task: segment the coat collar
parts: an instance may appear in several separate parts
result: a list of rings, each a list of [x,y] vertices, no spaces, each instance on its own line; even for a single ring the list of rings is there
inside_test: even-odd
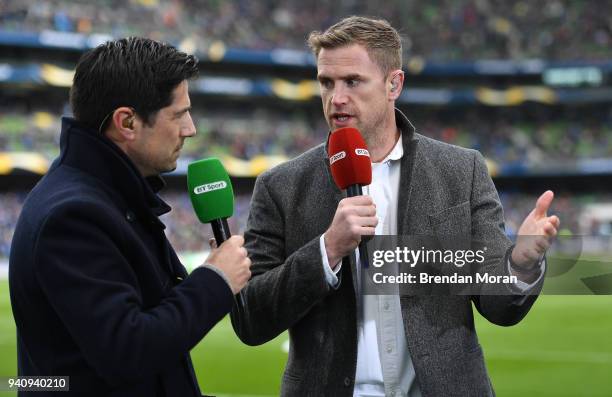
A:
[[[52,167],[65,164],[81,171],[99,180],[104,185],[115,193],[120,195],[130,208],[137,212],[149,210],[156,216],[169,212],[171,208],[155,194],[165,186],[163,179],[159,176],[144,178],[127,155],[106,137],[93,129],[69,117],[62,117],[62,130],[60,138],[60,155]]]

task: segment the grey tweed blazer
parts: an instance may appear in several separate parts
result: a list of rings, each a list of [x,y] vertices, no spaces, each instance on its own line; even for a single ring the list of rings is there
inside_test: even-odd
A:
[[[343,259],[340,288],[333,289],[326,283],[319,246],[319,238],[330,225],[339,201],[345,196],[332,181],[324,143],[296,158],[262,174],[256,181],[245,237],[245,245],[253,262],[251,279],[234,306],[231,317],[234,330],[243,342],[250,345],[261,345],[289,329],[290,350],[280,392],[281,396],[352,396],[355,377],[357,354],[357,326],[354,260]],[[471,235],[475,240],[496,242],[499,254],[489,266],[492,273],[507,274],[504,265],[510,242],[505,236],[503,213],[495,187],[489,175],[483,158],[477,151],[453,146],[419,135],[405,116],[396,109],[396,122],[403,135],[404,155],[401,161],[401,178],[399,190],[398,235]],[[481,314],[493,323],[506,326],[520,322],[537,297],[516,295],[497,296],[485,295],[475,296],[401,296],[400,301],[407,344],[423,396],[494,396],[474,326],[472,303]]]

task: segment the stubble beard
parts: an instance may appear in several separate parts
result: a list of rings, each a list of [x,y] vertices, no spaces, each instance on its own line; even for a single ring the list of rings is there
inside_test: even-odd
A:
[[[386,127],[385,122],[385,115],[386,114],[382,113],[374,119],[370,125],[364,126],[360,128],[358,127],[369,149],[377,148],[384,146],[386,140],[385,131],[384,133]]]

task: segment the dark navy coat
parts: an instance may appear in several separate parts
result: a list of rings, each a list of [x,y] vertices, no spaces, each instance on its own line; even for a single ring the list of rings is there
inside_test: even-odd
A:
[[[161,178],[143,178],[126,155],[108,139],[67,118],[62,121],[61,153],[47,174],[30,193],[25,203],[13,237],[9,266],[10,296],[17,329],[18,369],[20,376],[70,376],[70,393],[62,392],[57,395],[117,396],[200,396],[189,352],[231,308],[233,296],[228,284],[213,270],[199,267],[188,276],[165,236],[163,223],[157,217],[171,210],[154,192],[163,186]],[[48,395],[36,391],[35,396]]]

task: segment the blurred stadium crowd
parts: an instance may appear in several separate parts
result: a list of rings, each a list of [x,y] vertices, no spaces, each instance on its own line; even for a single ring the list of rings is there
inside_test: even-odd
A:
[[[228,155],[247,160],[259,154],[270,155],[284,155],[293,156],[321,142],[325,135],[324,120],[309,119],[304,111],[295,110],[294,114],[284,113],[282,118],[263,108],[249,114],[242,112],[233,114],[217,112],[206,115],[198,114],[202,109],[196,109],[192,112],[198,133],[195,137],[186,141],[182,154],[185,158],[199,158],[211,155]],[[11,151],[16,152],[29,151],[41,153],[50,160],[58,154],[59,134],[61,127],[61,114],[44,111],[15,111],[11,109],[0,109],[0,129],[3,133],[0,137],[0,151]]]
[[[517,163],[533,166],[548,162],[612,157],[612,108],[589,108],[588,114],[584,114],[581,109],[566,111],[560,115],[543,108],[528,115],[524,109],[446,109],[443,114],[429,109],[408,109],[407,113],[421,134],[460,146],[478,149],[488,158],[498,164],[510,164]],[[204,115],[201,108],[196,108],[193,113],[198,133],[195,137],[187,140],[183,152],[183,158],[196,159],[213,155],[217,156],[230,155],[243,160],[249,160],[258,155],[280,155],[291,158],[325,140],[327,128],[322,116],[298,109],[280,114],[264,107],[250,112],[212,112]],[[60,126],[60,115],[42,111],[29,113],[9,110],[0,111],[0,151],[30,151],[42,153],[50,160],[57,155]]]
[[[608,1],[552,0],[546,2],[490,0],[445,0],[408,2],[399,0],[391,0],[383,2],[274,0],[256,1],[242,0],[232,1],[206,0],[199,1],[179,0],[103,0],[94,2],[65,0],[54,0],[42,2],[35,0],[1,0],[0,5],[0,24],[4,30],[32,31],[37,32],[47,29],[88,34],[102,33],[114,36],[141,35],[204,52],[214,43],[218,41],[229,47],[270,50],[274,48],[305,49],[304,41],[308,33],[315,29],[324,29],[342,17],[350,14],[377,15],[387,19],[403,34],[405,57],[422,57],[429,60],[506,59],[543,58],[549,60],[586,59],[593,60],[609,57],[609,49],[612,44],[612,23],[609,17],[612,13],[612,3]]]
[[[579,108],[572,111],[564,110],[562,116],[544,107],[531,107],[527,110],[510,108],[480,109],[476,108],[441,110],[420,107],[407,109],[407,113],[422,134],[451,143],[478,149],[489,158],[501,163],[510,162],[540,163],[585,158],[612,157],[612,112],[605,107],[597,108],[590,107],[587,116]],[[200,107],[193,111],[199,135],[186,141],[182,157],[196,159],[211,155],[220,156],[225,154],[248,160],[259,154],[294,156],[316,145],[325,139],[327,128],[321,114],[311,114],[303,109],[280,114],[264,107],[243,113],[227,111],[203,114]],[[0,113],[0,151],[31,151],[44,153],[50,160],[57,155],[60,120],[59,113],[18,111],[10,110]],[[202,225],[197,221],[186,193],[171,191],[162,195],[174,209],[162,219],[167,227],[167,234],[178,252],[196,252],[206,248],[208,239],[212,234],[208,225]],[[554,210],[563,219],[563,228],[566,233],[597,235],[603,232],[596,224],[586,228],[580,224],[580,215],[586,205],[603,201],[612,202],[612,198],[597,194],[570,195],[561,193],[554,201]],[[14,226],[26,192],[0,193],[0,258],[8,255]],[[507,220],[506,227],[509,234],[515,234],[521,221],[531,209],[536,197],[516,192],[500,192]],[[236,198],[235,215],[230,221],[230,227],[235,233],[245,229],[250,201],[250,196],[240,196]]]
[[[161,217],[166,227],[166,233],[177,252],[198,252],[208,248],[208,239],[213,236],[209,225],[202,225],[198,220],[192,208],[187,192],[168,191],[162,192],[162,196],[173,208],[171,212]],[[586,234],[591,236],[604,235],[610,235],[595,224],[586,227],[580,225],[580,215],[584,207],[590,204],[604,201],[611,202],[612,198],[594,194],[570,195],[559,193],[556,198],[550,213],[558,215],[562,221],[562,234],[567,235]],[[3,204],[0,208],[0,259],[8,257],[13,230],[27,192],[0,193],[0,200]],[[506,232],[510,235],[516,234],[520,223],[531,210],[537,197],[533,195],[515,192],[511,193],[500,193],[506,220]],[[243,233],[246,226],[250,201],[250,195],[236,196],[234,216],[228,220],[230,228],[234,233]]]
[[[612,43],[612,1],[552,0],[541,2],[522,0],[440,0],[407,2],[399,0],[381,2],[346,0],[338,2],[325,1],[273,0],[256,1],[188,0],[103,0],[92,2],[81,0],[0,0],[0,32],[41,32],[45,30],[117,36],[137,35],[170,42],[189,52],[206,53],[213,46],[267,50],[282,48],[305,50],[305,39],[310,31],[324,29],[344,16],[352,14],[375,15],[386,18],[401,31],[404,41],[404,59],[421,57],[430,61],[447,61],[493,59],[597,60],[610,58]],[[605,105],[554,107],[531,104],[525,107],[458,106],[445,108],[421,106],[404,109],[420,133],[446,142],[480,150],[494,164],[520,164],[528,166],[612,157],[612,107]],[[248,161],[259,155],[293,157],[325,140],[327,127],[320,112],[302,105],[279,110],[253,100],[243,109],[210,109],[195,105],[193,115],[198,135],[186,141],[182,156],[186,160],[228,155]],[[0,103],[0,152],[37,152],[50,160],[58,154],[60,115],[68,113],[67,104],[55,103],[44,109],[7,100]],[[187,195],[176,191],[163,194],[174,210],[162,218],[167,227],[167,234],[178,252],[191,252],[207,248],[210,229],[197,221]],[[596,224],[585,227],[580,218],[586,205],[601,202],[612,202],[612,197],[601,194],[563,194],[556,197],[553,210],[562,218],[564,232],[598,235],[605,231]],[[8,256],[13,228],[27,192],[0,192],[0,258]],[[531,209],[536,197],[518,192],[501,192],[508,234],[516,233],[520,222]],[[235,232],[243,232],[251,197],[238,196],[230,227]]]

